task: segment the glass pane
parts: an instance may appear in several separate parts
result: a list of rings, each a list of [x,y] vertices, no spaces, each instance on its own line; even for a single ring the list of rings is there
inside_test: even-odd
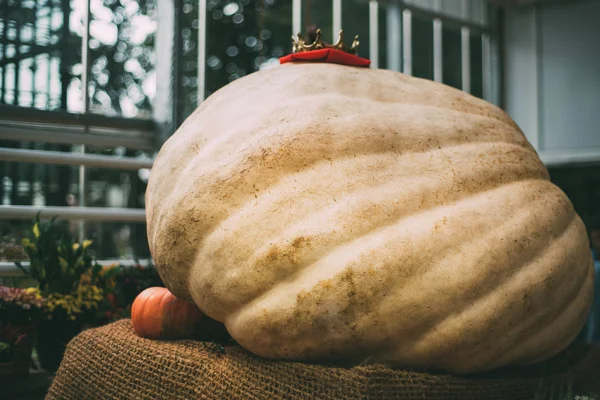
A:
[[[344,29],[345,37],[345,43],[350,46],[353,40],[356,35],[359,35],[360,46],[359,49],[359,56],[365,58],[370,58],[370,54],[369,15],[369,3],[361,0],[351,0],[342,3],[342,29]]]
[[[470,49],[471,71],[471,94],[481,98],[483,97],[483,64],[482,41],[481,35],[473,32],[470,39]]]
[[[48,165],[37,163],[0,162],[0,201],[2,205],[23,205],[40,207],[45,206],[60,206],[75,205],[75,200],[79,190],[77,179],[77,168],[68,166]],[[16,220],[2,220],[0,224],[0,261],[7,261],[22,260],[26,258],[20,247],[20,241],[31,227],[32,220],[14,219]],[[0,147],[33,150],[71,151],[72,146],[24,142],[0,141]]]
[[[209,3],[209,18],[207,22],[206,96],[210,95],[223,86],[237,79],[260,69],[268,61],[278,64],[278,58],[288,53],[291,46],[291,2],[279,0],[261,1],[240,0],[239,2],[219,2]],[[210,4],[216,4],[211,9]]]
[[[333,9],[333,0],[302,0],[302,35],[306,37],[308,31],[321,28],[323,40],[327,43],[331,43],[334,37],[337,39],[338,32],[333,32]],[[348,2],[346,1],[342,3],[342,8]]]
[[[258,28],[255,32],[258,32],[257,41],[258,56],[254,60],[253,71],[275,65],[279,65],[279,58],[290,53],[292,45],[291,39],[292,25],[292,2],[287,0],[264,0],[258,16],[257,24]],[[255,41],[251,39],[251,45]]]
[[[91,0],[90,43],[91,62],[90,73],[90,84],[91,112],[109,115],[117,115],[125,117],[151,118],[152,114],[151,104],[155,90],[155,70],[154,37],[157,26],[155,16],[155,0]],[[82,66],[79,62],[75,67],[79,79],[81,76]],[[76,14],[85,10],[75,9]],[[76,28],[83,29],[83,25]]]
[[[86,222],[86,238],[93,240],[93,249],[97,258],[102,260],[119,259],[150,259],[150,254],[147,241],[146,227],[145,223],[100,222]]]
[[[146,169],[135,171],[99,168],[87,168],[86,173],[86,205],[92,207],[106,207],[140,209],[144,208],[144,196],[150,171]],[[98,257],[103,259],[114,258],[148,258],[149,254],[145,227],[145,223],[102,222],[96,221],[88,221],[85,226],[86,230],[86,237],[93,240]],[[152,156],[146,152],[120,147],[116,148],[87,148],[86,153],[125,157],[149,158]]]
[[[433,79],[433,20],[415,16],[413,13],[412,20],[412,74],[417,77],[429,79]]]
[[[197,106],[197,98],[196,93],[198,84],[197,79],[197,59],[198,55],[197,51],[198,23],[198,1],[192,0],[183,0],[181,8],[176,10],[181,28],[178,34],[178,44],[180,53],[178,63],[177,79],[178,91],[177,112],[180,117],[178,122],[180,123],[192,113]],[[220,2],[211,0],[208,4],[207,22],[214,18],[213,9]],[[207,28],[207,42],[214,40],[213,33]]]
[[[2,180],[0,191],[4,205],[65,206],[78,206],[80,195],[78,181],[79,167],[24,163],[0,162],[0,173]],[[85,205],[91,207],[103,207],[144,208],[144,196],[149,175],[149,170],[131,171],[124,171],[112,169],[88,168],[86,172],[86,192]],[[86,221],[86,237],[94,240],[98,258],[130,258],[134,257],[147,258],[149,254],[144,223],[100,222]],[[15,238],[22,238],[25,230],[30,228],[31,220],[3,220],[0,237]],[[87,153],[96,154],[149,158],[150,154],[139,151],[120,148],[112,149],[87,149]],[[25,143],[1,142],[1,146],[41,150],[65,151],[80,150],[65,146]],[[78,221],[62,221],[69,226],[73,235],[77,235]]]
[[[553,167],[549,168],[551,181],[562,189],[571,200],[576,211],[582,219],[587,229],[592,243],[592,247],[597,251],[597,257],[600,257],[600,166],[594,166]]]
[[[292,2],[287,0],[247,0],[231,1],[209,0],[207,5],[206,60],[206,69],[205,96],[207,97],[230,82],[260,69],[279,64],[278,58],[289,53],[291,46],[292,24]],[[198,20],[197,1],[185,1],[181,11],[182,29],[180,34],[182,57],[180,68],[180,123],[197,107],[197,50]]]
[[[461,69],[462,65],[461,48],[461,34],[460,30],[442,26],[442,52],[443,74],[443,83],[459,89],[462,87],[462,74]]]
[[[388,44],[387,25],[387,7],[383,7],[380,3],[378,15],[378,24],[379,30],[378,34],[379,50],[379,68],[385,68],[387,64],[387,48]]]
[[[15,3],[3,2],[4,8],[0,29],[0,41],[5,44],[0,49],[0,104],[37,108],[47,110],[58,110],[77,111],[80,107],[80,90],[76,76],[76,64],[80,62],[81,32],[77,27],[80,6],[79,1],[23,0]]]
[[[0,200],[3,205],[64,206],[72,204],[74,196],[78,195],[77,167],[26,163],[0,162],[0,178],[2,183],[0,187]],[[72,150],[72,146],[23,142],[13,142],[6,141],[0,142],[0,146],[10,148],[38,150],[63,151],[67,152]]]

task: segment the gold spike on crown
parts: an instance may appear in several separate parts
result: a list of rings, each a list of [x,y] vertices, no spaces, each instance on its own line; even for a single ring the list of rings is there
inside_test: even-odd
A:
[[[343,30],[340,30],[338,40],[334,45],[329,45],[323,42],[322,37],[322,33],[320,29],[317,29],[315,41],[308,45],[299,32],[296,37],[292,36],[293,53],[299,53],[311,51],[328,48],[334,49],[346,52],[354,55],[358,55],[359,42],[357,34],[352,43],[351,48],[347,46],[344,41],[344,34]]]

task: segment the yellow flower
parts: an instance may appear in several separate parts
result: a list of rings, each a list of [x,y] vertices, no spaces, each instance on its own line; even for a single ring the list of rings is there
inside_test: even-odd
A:
[[[36,223],[33,228],[33,232],[36,238],[39,238],[40,234],[40,232],[39,228],[38,223]]]
[[[72,245],[73,251],[76,251],[79,247],[79,243],[73,243],[73,247]]]
[[[36,250],[36,246],[32,243],[31,242],[29,239],[25,238],[20,241],[25,248],[30,248],[34,250]]]
[[[84,240],[83,245],[83,249],[85,249],[91,245],[92,244],[92,240]]]

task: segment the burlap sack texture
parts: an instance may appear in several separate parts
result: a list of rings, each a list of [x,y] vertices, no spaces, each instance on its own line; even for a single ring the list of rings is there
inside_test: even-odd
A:
[[[452,399],[477,400],[498,399],[575,399],[579,395],[591,395],[595,392],[600,393],[600,349],[588,347],[572,349],[551,361],[532,368],[473,377],[454,377],[446,375],[391,369],[381,365],[362,366],[347,368],[287,362],[277,362],[261,359],[236,346],[224,346],[214,343],[188,340],[173,342],[153,341],[140,338],[133,331],[130,320],[122,320],[112,324],[83,332],[69,344],[63,361],[46,399],[253,399]]]

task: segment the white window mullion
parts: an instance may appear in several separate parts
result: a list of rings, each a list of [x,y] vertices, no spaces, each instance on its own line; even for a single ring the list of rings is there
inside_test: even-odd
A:
[[[483,98],[488,101],[493,101],[492,96],[491,68],[491,53],[490,38],[488,34],[482,34],[482,66],[483,88]]]
[[[332,36],[332,43],[335,43],[342,28],[342,0],[333,0],[333,8],[332,12],[333,18],[332,25],[333,29]]]
[[[401,38],[401,11],[397,2],[393,2],[388,5],[387,14],[387,69],[400,72],[401,68],[402,53],[401,52],[402,45]]]
[[[433,20],[433,63],[434,81],[439,82],[443,82],[443,59],[442,36],[442,21],[439,17]],[[442,12],[442,0],[434,0],[433,7],[434,11],[440,13]]]
[[[433,50],[434,77],[434,81],[439,82],[443,82],[443,58],[442,35],[442,21],[439,19],[435,19],[433,22],[433,39],[434,43]]]
[[[84,26],[82,40],[82,66],[83,68],[81,80],[83,113],[86,114],[90,111],[89,79],[90,71],[90,51],[89,42],[90,38],[91,0],[86,0],[85,10],[83,22]],[[79,207],[85,207],[86,203],[85,199],[86,185],[86,169],[84,165],[79,165],[78,172],[79,196],[78,203]],[[78,239],[81,244],[85,236],[85,220],[82,219],[78,221]],[[79,151],[84,155],[86,151],[85,145],[79,145]],[[85,134],[89,132],[89,127],[85,124],[84,129]]]
[[[471,82],[470,59],[470,29],[464,25],[461,29],[461,60],[462,90],[468,93],[472,92],[471,91]],[[466,21],[470,20],[469,4],[468,0],[462,0],[462,16]]]
[[[403,63],[403,73],[408,75],[412,75],[412,14],[410,10],[404,9],[402,15],[402,33],[403,45],[402,47],[403,51],[402,55]]]
[[[81,77],[81,85],[82,107],[83,113],[88,113],[90,106],[89,91],[90,53],[89,43],[90,37],[90,17],[91,19],[90,4],[91,0],[86,0],[83,22],[82,51],[82,56],[81,60],[83,69]]]
[[[199,0],[198,6],[199,10],[198,27],[198,39],[197,72],[197,77],[198,81],[197,90],[197,104],[199,105],[204,100],[205,94],[206,52],[206,27],[207,5],[207,0]]]
[[[378,8],[378,0],[370,0],[369,5],[369,57],[371,61],[371,68],[378,69],[379,47],[379,41]]]
[[[467,27],[462,27],[461,32],[461,51],[462,83],[462,90],[468,93],[472,92],[471,91],[471,82],[470,59],[470,29]]]
[[[294,36],[299,33],[302,33],[302,27],[301,29],[302,24],[301,19],[302,14],[301,10],[302,8],[302,4],[301,0],[293,0],[292,3],[292,31],[293,29],[292,35],[295,35]]]

